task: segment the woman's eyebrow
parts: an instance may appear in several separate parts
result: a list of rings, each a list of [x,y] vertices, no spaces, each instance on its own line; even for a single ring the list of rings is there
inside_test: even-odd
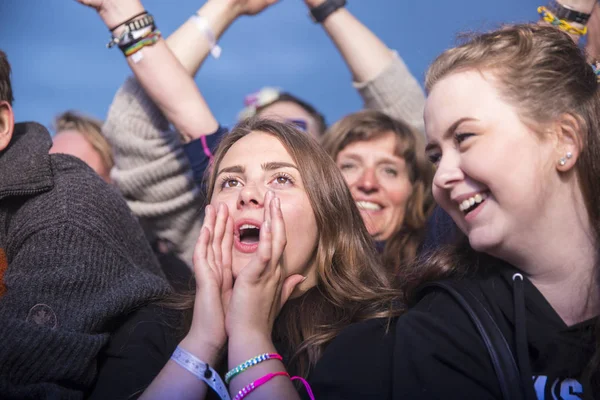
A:
[[[223,173],[243,173],[245,172],[245,168],[243,166],[239,165],[233,165],[235,166],[227,167],[226,167],[220,170],[217,174],[217,176]]]
[[[269,171],[284,168],[293,168],[297,170],[298,170],[297,166],[293,164],[285,162],[270,162],[266,163],[261,165],[261,166],[263,170]]]

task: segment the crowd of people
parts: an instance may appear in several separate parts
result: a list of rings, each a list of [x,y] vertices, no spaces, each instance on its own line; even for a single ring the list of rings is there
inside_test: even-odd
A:
[[[600,12],[594,0],[553,0],[538,9],[540,20],[473,35],[439,55],[427,71],[423,90],[404,62],[346,8],[346,0],[303,0],[315,21],[320,24],[346,62],[365,107],[329,125],[320,110],[293,94],[269,86],[247,96],[236,127],[220,125],[193,79],[208,56],[219,57],[218,39],[240,16],[260,14],[277,0],[209,0],[166,39],[157,28],[161,19],[136,0],[76,0],[94,9],[111,34],[109,46],[121,49],[132,73],[118,90],[103,122],[70,110],[56,117],[54,138],[38,123],[14,123],[9,60],[0,52],[0,398],[15,399],[404,399],[590,399],[600,397],[600,60]]]

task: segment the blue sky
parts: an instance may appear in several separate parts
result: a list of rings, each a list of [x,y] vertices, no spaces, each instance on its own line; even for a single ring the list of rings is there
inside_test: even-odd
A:
[[[113,96],[130,72],[121,53],[115,48],[109,50],[105,47],[109,34],[94,10],[80,5],[74,0],[0,0],[0,48],[7,53],[13,69],[14,110],[18,121],[35,120],[49,127],[56,114],[69,109],[74,109],[104,119]],[[225,125],[232,124],[243,105],[243,96],[267,85],[281,87],[309,101],[325,113],[329,123],[361,108],[361,101],[352,86],[350,73],[323,30],[308,19],[305,6],[301,0],[282,0],[277,4],[256,17],[244,17],[233,25],[220,42],[224,52],[219,60],[208,59],[196,77],[196,81],[218,119]],[[391,48],[396,49],[421,83],[427,66],[441,51],[455,43],[456,33],[493,28],[504,22],[523,22],[537,19],[536,7],[542,2],[530,0],[493,1],[489,0],[349,0],[348,8]],[[205,2],[196,0],[145,0],[145,7],[154,15],[163,34],[167,35],[173,31]]]

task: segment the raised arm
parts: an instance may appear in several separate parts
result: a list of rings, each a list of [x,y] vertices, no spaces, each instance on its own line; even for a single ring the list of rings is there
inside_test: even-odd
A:
[[[322,26],[340,52],[352,73],[355,85],[364,101],[365,107],[382,111],[393,117],[404,120],[423,132],[423,122],[424,94],[418,82],[395,52],[391,50],[370,30],[355,17],[344,7],[333,12],[322,22]],[[323,5],[327,0],[304,0],[309,10]]]
[[[128,204],[146,228],[154,237],[171,243],[173,251],[190,266],[194,243],[199,233],[202,203],[199,189],[195,183],[182,141],[189,141],[192,145],[196,139],[215,132],[218,124],[200,93],[193,80],[173,55],[163,39],[151,46],[144,47],[141,51],[142,58],[135,63],[132,56],[126,59],[136,77],[127,79],[115,96],[102,131],[113,147],[115,164],[111,174],[114,182],[127,200]],[[79,0],[85,4],[95,8],[107,26],[112,28],[144,10],[142,4],[137,0]],[[170,122],[176,127],[179,132],[170,130]],[[118,36],[122,27],[112,32]]]
[[[145,47],[140,52],[141,57],[127,57],[127,62],[141,85],[165,116],[185,138],[192,139],[214,132],[217,128],[218,124],[192,78],[185,70],[171,51],[164,40],[159,40],[154,45]],[[144,11],[144,7],[139,0],[105,0],[97,11],[107,27],[118,27],[112,32],[117,38],[125,28],[121,23]]]
[[[242,15],[256,15],[279,0],[208,0],[196,13],[204,22],[217,42],[231,24]],[[189,19],[178,28],[167,40],[168,46],[186,70],[190,76],[194,76],[210,52],[212,47],[206,30],[199,28],[198,23]]]

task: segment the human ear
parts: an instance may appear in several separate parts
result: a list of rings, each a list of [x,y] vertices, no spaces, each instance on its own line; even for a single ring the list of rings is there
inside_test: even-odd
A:
[[[575,116],[571,114],[563,114],[556,122],[553,128],[553,132],[555,136],[555,153],[557,170],[565,172],[573,168],[581,152],[583,141],[581,131],[582,125],[579,119]]]
[[[0,101],[0,152],[7,148],[11,140],[13,134],[14,126],[14,116],[11,105],[6,101]]]

